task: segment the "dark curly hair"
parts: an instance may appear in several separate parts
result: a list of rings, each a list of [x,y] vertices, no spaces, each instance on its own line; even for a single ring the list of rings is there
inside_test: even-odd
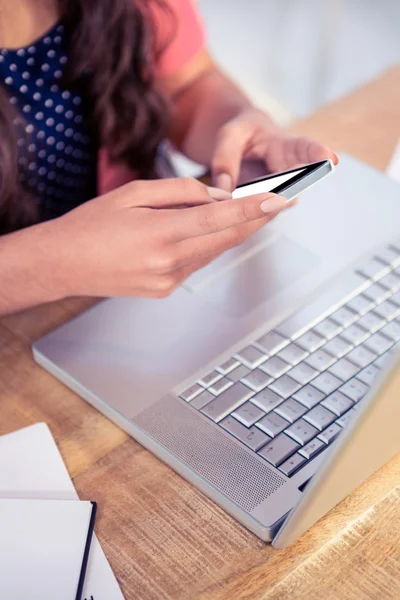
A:
[[[68,54],[69,60],[63,83],[69,90],[77,87],[93,108],[90,126],[92,133],[108,150],[112,160],[122,162],[137,172],[142,179],[154,176],[154,165],[157,148],[166,131],[168,108],[165,100],[154,84],[154,66],[158,56],[169,42],[174,30],[173,16],[162,0],[58,0],[60,14],[63,20],[69,43]],[[18,182],[16,133],[13,121],[13,108],[8,101],[5,90],[0,84],[0,235],[33,224],[38,218],[36,203]],[[165,40],[155,40],[154,5],[171,24],[170,33]]]

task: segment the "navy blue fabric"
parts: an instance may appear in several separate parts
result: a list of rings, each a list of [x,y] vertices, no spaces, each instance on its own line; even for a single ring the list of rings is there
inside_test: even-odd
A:
[[[63,73],[68,60],[64,27],[60,23],[31,46],[17,50],[0,49],[0,79],[17,114],[14,123],[17,133],[19,174],[20,182],[38,202],[42,219],[45,220],[59,216],[96,195],[97,150],[96,143],[90,135],[87,118],[90,111],[79,92],[66,89],[62,84]]]

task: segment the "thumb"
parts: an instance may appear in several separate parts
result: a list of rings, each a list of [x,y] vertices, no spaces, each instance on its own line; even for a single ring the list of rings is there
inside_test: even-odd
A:
[[[230,124],[223,127],[218,135],[211,163],[211,170],[213,185],[230,192],[236,187],[240,172],[242,159],[250,136],[250,133],[244,125],[239,123],[234,125]]]

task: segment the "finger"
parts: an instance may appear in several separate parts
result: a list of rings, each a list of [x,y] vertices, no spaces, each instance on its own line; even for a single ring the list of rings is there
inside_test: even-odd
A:
[[[273,213],[250,223],[241,224],[234,228],[206,236],[181,241],[176,246],[177,265],[179,270],[190,268],[194,271],[198,269],[200,263],[207,264],[226,251],[244,242],[249,237],[270,222],[277,213]]]
[[[268,149],[265,155],[265,163],[268,173],[277,173],[283,171],[287,169],[287,162],[284,150],[284,145],[282,139],[275,139],[269,144]]]
[[[337,155],[324,145],[308,137],[293,137],[287,139],[285,143],[285,152],[289,167],[301,164],[316,162],[321,160],[330,159],[336,164],[338,163],[338,159]]]
[[[227,199],[231,197],[231,195],[221,190],[209,187],[192,178],[174,178],[169,179],[146,181],[135,181],[120,188],[114,193],[116,202],[118,206],[148,208],[162,208],[185,205],[194,206],[212,203],[216,200]]]
[[[246,122],[239,122],[222,128],[218,136],[211,163],[211,168],[212,178],[214,185],[226,190],[231,191],[236,187],[239,176],[242,159],[247,144],[252,134],[253,129]]]
[[[232,198],[232,194],[221,189],[207,186],[207,190],[209,194],[210,198],[208,200],[204,198],[204,201],[194,202],[192,204],[188,203],[180,205],[178,204],[172,204],[156,208],[171,209],[182,209],[189,208],[194,206],[198,206],[211,203],[215,201],[220,201],[230,199]]]
[[[241,224],[264,218],[268,214],[282,210],[286,205],[286,200],[274,194],[269,193],[251,196],[244,198],[226,201],[188,209],[183,211],[173,211],[173,217],[165,221],[165,226],[169,228],[170,238],[179,240],[202,236],[226,230]]]

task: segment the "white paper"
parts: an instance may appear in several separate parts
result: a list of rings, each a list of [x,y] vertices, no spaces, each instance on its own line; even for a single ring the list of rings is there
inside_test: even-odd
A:
[[[89,501],[26,499],[0,499],[0,599],[24,600],[35,597],[41,600],[70,600],[76,597],[80,579],[93,508]]]
[[[50,432],[46,424],[40,423],[13,433],[5,435],[0,437],[0,498],[11,498],[70,499],[75,501],[78,497],[61,456]],[[82,600],[124,600],[116,579],[96,537],[94,535],[91,547]]]
[[[394,179],[400,182],[400,139],[395,149],[394,153],[387,169],[387,174]]]

